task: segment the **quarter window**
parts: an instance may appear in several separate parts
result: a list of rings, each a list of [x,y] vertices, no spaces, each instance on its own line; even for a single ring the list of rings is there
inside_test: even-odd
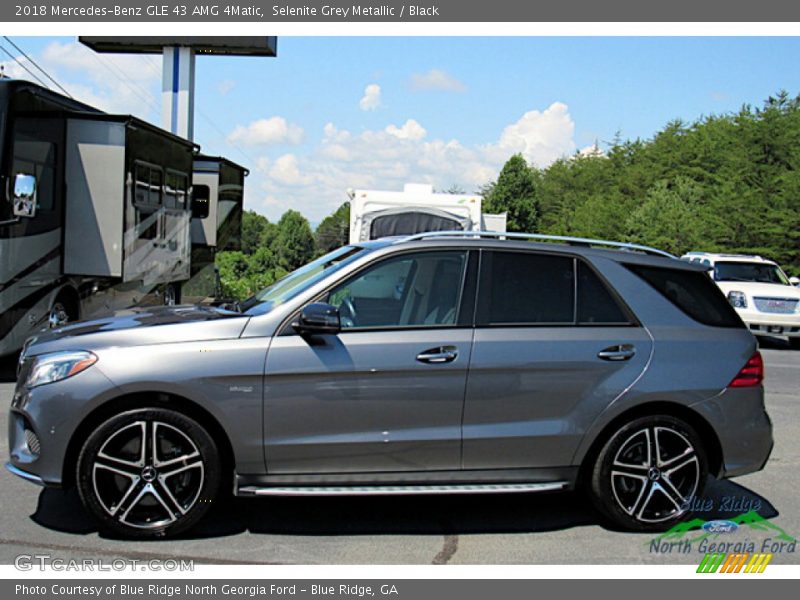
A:
[[[594,272],[585,264],[581,261],[577,261],[578,265],[577,271],[578,279],[577,284],[578,296],[577,309],[578,313],[577,320],[579,324],[628,324],[630,320],[608,289]]]
[[[386,260],[370,268],[332,290],[328,297],[328,302],[340,309],[342,329],[454,326],[457,322],[467,251],[448,251],[404,255]]]

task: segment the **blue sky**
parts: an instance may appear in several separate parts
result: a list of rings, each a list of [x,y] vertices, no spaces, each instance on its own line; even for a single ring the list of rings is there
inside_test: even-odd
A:
[[[196,138],[206,152],[225,155],[251,168],[245,204],[275,220],[288,208],[297,208],[315,223],[344,201],[346,188],[401,189],[404,182],[429,182],[442,189],[455,184],[469,191],[492,179],[510,154],[520,152],[540,167],[600,141],[601,149],[619,131],[623,138],[649,138],[672,119],[694,120],[700,116],[734,111],[746,103],[760,105],[767,96],[784,88],[792,94],[800,93],[800,38],[608,38],[402,38],[280,37],[277,58],[201,57],[197,60]],[[160,122],[160,57],[94,55],[71,38],[10,38],[76,96],[112,112],[131,112],[152,121]],[[8,75],[25,74],[5,53],[0,58]],[[5,40],[0,40],[8,51],[18,54]]]

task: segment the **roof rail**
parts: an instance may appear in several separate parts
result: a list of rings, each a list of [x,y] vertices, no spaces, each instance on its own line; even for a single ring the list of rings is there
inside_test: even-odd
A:
[[[512,232],[470,231],[436,231],[434,232],[425,232],[403,237],[393,242],[395,244],[404,242],[434,238],[454,238],[461,237],[480,238],[484,237],[502,239],[515,239],[539,241],[550,241],[561,242],[572,245],[608,247],[629,251],[637,251],[642,253],[676,259],[677,257],[665,251],[650,247],[633,243],[554,235]]]

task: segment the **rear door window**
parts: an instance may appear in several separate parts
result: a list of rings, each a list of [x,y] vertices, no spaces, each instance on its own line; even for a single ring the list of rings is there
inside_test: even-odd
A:
[[[481,261],[477,324],[483,326],[530,326],[629,325],[634,322],[633,317],[591,267],[576,257],[516,251],[483,251]]]
[[[542,325],[546,324],[571,325],[575,323],[575,296],[574,259],[570,257],[520,252],[489,251],[482,254],[479,294],[478,323],[482,325]]]

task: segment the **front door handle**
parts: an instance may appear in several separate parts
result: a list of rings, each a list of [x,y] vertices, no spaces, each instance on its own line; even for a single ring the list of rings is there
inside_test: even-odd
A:
[[[441,346],[443,347],[432,348],[424,351],[416,356],[416,361],[435,364],[451,362],[456,359],[458,355],[458,349],[454,346]]]
[[[634,346],[630,344],[621,344],[619,345],[611,346],[600,351],[597,356],[601,359],[609,361],[625,361],[630,359],[634,356],[636,351]]]

